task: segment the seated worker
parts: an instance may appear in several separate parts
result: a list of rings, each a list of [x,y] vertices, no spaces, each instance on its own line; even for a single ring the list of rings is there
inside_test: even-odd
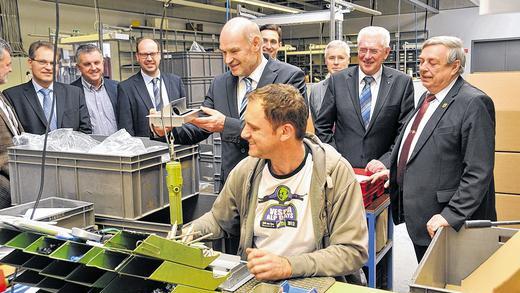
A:
[[[243,259],[247,259],[250,272],[259,280],[276,280],[297,277],[331,276],[338,277],[358,272],[368,258],[368,235],[361,191],[350,164],[332,147],[321,143],[316,136],[305,133],[309,111],[304,99],[298,90],[291,85],[271,84],[253,91],[247,95],[248,105],[245,114],[245,125],[240,135],[249,143],[249,156],[242,160],[231,172],[211,210],[192,223],[194,231],[198,231],[203,235],[213,232],[213,237],[220,238],[229,235],[240,237],[238,253]]]

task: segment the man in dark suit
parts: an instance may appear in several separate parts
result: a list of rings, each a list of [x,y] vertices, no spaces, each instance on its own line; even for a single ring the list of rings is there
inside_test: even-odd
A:
[[[148,137],[152,134],[150,130],[149,122],[147,117],[152,109],[160,112],[164,106],[172,101],[185,97],[185,90],[181,79],[178,75],[160,72],[159,66],[161,58],[159,50],[159,45],[155,40],[144,38],[137,41],[136,57],[142,70],[118,85],[118,125],[120,129],[124,128],[133,136]]]
[[[408,114],[413,108],[413,83],[410,77],[400,72],[382,65],[390,51],[389,45],[390,35],[388,31],[381,27],[365,27],[358,33],[358,48],[359,66],[351,67],[332,75],[315,124],[316,134],[321,140],[334,146],[354,167],[367,169],[374,172],[388,167],[392,146],[404,123]]]
[[[118,130],[116,117],[117,101],[117,82],[103,77],[104,71],[104,61],[102,52],[96,45],[90,44],[83,44],[77,48],[75,56],[77,67],[82,76],[70,84],[80,88],[84,93],[92,127],[92,134],[99,135],[109,136]]]
[[[206,138],[213,132],[220,132],[222,141],[222,183],[226,180],[229,173],[240,160],[247,157],[249,148],[247,141],[241,138],[240,134],[244,124],[243,115],[247,106],[247,100],[246,93],[252,90],[269,84],[280,83],[289,84],[298,89],[302,96],[306,98],[306,89],[303,72],[296,67],[270,58],[262,53],[262,38],[258,26],[249,20],[240,17],[236,17],[227,22],[222,29],[220,36],[220,49],[223,54],[224,60],[231,71],[215,77],[205,98],[202,109],[209,116],[197,118],[191,122],[194,124],[188,124],[174,130],[175,143],[190,144],[196,143]]]
[[[413,243],[418,261],[422,258],[437,229],[450,226],[458,231],[467,219],[496,220],[494,181],[493,176],[495,136],[495,116],[494,105],[490,97],[468,83],[460,76],[463,72],[465,63],[465,55],[462,42],[459,38],[442,36],[432,38],[424,42],[419,59],[421,80],[427,91],[420,99],[418,108],[413,112],[398,139],[391,157],[390,188],[394,220],[396,224],[406,222],[407,229]]]
[[[86,133],[91,133],[91,125],[83,91],[74,86],[64,84],[57,82],[53,84],[53,75],[56,67],[53,63],[54,46],[51,43],[44,41],[36,41],[29,46],[29,58],[28,63],[32,73],[32,80],[26,83],[5,90],[4,94],[14,108],[23,127],[26,132],[36,134],[44,134],[49,121],[49,131],[61,128],[71,128],[76,131],[80,131]],[[57,101],[53,104],[53,96]]]
[[[0,209],[2,209],[10,206],[11,202],[10,193],[9,172],[7,150],[8,147],[13,145],[12,139],[14,135],[19,135],[23,130],[11,105],[0,92]],[[10,54],[11,50],[9,44],[4,40],[0,38],[0,85],[6,83],[8,74],[12,71]]]

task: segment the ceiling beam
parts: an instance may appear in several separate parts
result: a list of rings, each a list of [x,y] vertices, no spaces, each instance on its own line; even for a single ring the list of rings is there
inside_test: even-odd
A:
[[[189,1],[183,0],[157,0],[157,1],[174,4],[190,7],[208,10],[226,13],[227,11],[225,7],[218,6]],[[234,9],[229,9],[230,13],[236,14],[238,10]]]

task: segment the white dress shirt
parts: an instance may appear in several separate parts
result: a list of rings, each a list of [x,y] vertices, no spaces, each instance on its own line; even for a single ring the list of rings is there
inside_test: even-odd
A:
[[[449,85],[440,91],[435,95],[435,99],[431,101],[428,108],[422,118],[418,126],[417,130],[413,139],[410,146],[410,151],[408,155],[407,162],[410,157],[421,134],[426,124],[432,116],[435,111],[442,102],[455,83],[457,79],[456,77]],[[408,122],[400,145],[398,156],[398,161],[400,156],[403,145],[411,129],[414,120],[418,112],[418,110]],[[426,92],[426,96],[430,93]],[[420,107],[420,105],[417,106]]]
[[[375,108],[380,86],[381,85],[382,69],[384,67],[380,66],[382,67],[373,75],[371,76],[375,79],[374,80],[370,85],[371,93],[371,102],[370,121]],[[362,68],[358,68],[359,73],[358,76],[359,76],[358,81],[359,96],[360,96],[365,85],[364,77],[367,76],[361,69]]]
[[[154,77],[152,77],[148,75],[141,70],[141,73],[148,92],[153,105],[155,109],[157,105],[156,106],[155,98],[153,90],[153,85],[152,81]],[[161,75],[159,71],[159,75],[156,77],[158,78],[161,85],[163,107],[167,105],[170,102],[168,96],[166,89],[165,82],[163,79],[161,82]]]
[[[246,93],[246,85],[244,81],[243,80],[247,77],[251,78],[252,82],[252,90],[256,89],[266,65],[267,65],[268,60],[262,54],[262,60],[259,66],[257,66],[253,72],[248,76],[239,77],[239,81],[237,91],[237,100],[238,110],[240,113],[240,107],[243,99]]]

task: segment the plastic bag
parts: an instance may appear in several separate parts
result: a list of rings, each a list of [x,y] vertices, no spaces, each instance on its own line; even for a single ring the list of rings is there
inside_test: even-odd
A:
[[[99,144],[99,142],[88,135],[83,133],[74,131],[69,128],[62,128],[49,132],[47,142],[47,150],[52,151],[75,152],[88,152],[90,149]],[[42,150],[44,142],[44,135],[38,135],[27,133],[22,133],[22,134],[13,138],[13,143],[16,145],[26,145],[31,149]]]
[[[124,129],[122,129],[108,137],[102,142],[92,148],[88,153],[95,154],[115,155],[128,156],[132,156],[142,154],[147,152],[147,150],[143,143],[141,139],[132,136]]]

